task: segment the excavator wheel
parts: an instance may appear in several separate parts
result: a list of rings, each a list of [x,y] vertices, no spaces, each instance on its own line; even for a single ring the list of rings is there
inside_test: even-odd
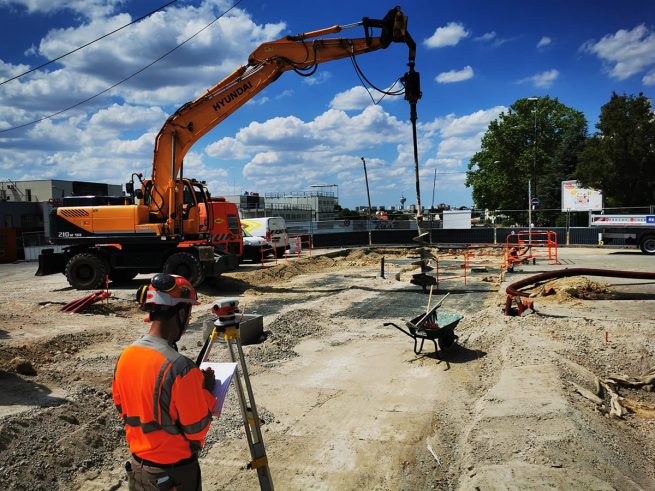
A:
[[[125,283],[130,281],[137,276],[138,272],[133,270],[122,269],[120,270],[113,270],[109,272],[109,278],[112,282],[119,283]]]
[[[105,284],[108,268],[104,260],[96,255],[88,253],[81,253],[72,257],[67,263],[65,267],[65,274],[70,285],[74,288],[81,290],[89,290],[102,288]]]
[[[163,271],[165,273],[179,275],[185,277],[195,288],[202,283],[204,279],[204,270],[199,260],[193,255],[187,252],[176,252],[169,257],[164,264]]]

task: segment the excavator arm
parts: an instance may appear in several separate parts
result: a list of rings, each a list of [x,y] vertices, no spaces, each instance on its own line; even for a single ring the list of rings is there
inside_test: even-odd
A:
[[[343,26],[335,26],[261,44],[250,56],[247,65],[242,66],[198,98],[184,105],[168,118],[157,136],[155,144],[149,205],[151,215],[166,222],[168,233],[173,234],[181,229],[181,217],[178,209],[182,200],[183,159],[194,143],[251,99],[283,73],[292,70],[306,76],[312,74],[318,64],[349,57],[386,48],[393,42],[406,43],[409,48],[409,68],[413,73],[416,45],[407,31],[407,18],[397,6],[381,20],[365,18],[360,22]],[[364,26],[365,38],[321,38],[356,26]],[[381,34],[376,37],[371,35],[371,28],[381,28]]]

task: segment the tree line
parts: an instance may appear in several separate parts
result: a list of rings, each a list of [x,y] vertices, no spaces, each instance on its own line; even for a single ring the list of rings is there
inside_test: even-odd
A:
[[[528,188],[530,184],[531,196],[539,198],[539,205],[535,210],[539,216],[539,225],[561,225],[561,212],[539,210],[559,210],[561,206],[561,181],[577,180],[582,187],[602,190],[605,207],[635,207],[655,204],[655,116],[650,100],[641,93],[637,96],[612,93],[610,100],[602,106],[596,133],[589,135],[586,119],[582,113],[559,102],[557,98],[544,97],[519,99],[505,112],[489,124],[481,142],[481,149],[470,159],[466,180],[467,187],[471,187],[473,200],[477,208],[496,210],[526,210],[528,205]]]

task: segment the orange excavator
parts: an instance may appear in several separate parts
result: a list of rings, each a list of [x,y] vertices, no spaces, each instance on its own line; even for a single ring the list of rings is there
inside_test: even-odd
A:
[[[420,98],[419,75],[414,69],[416,46],[407,29],[407,17],[398,7],[394,7],[380,20],[365,18],[354,24],[338,25],[261,44],[249,57],[247,64],[240,67],[201,96],[183,105],[167,119],[156,137],[151,179],[143,179],[141,174],[134,173],[125,188],[130,197],[77,197],[52,210],[50,218],[50,239],[53,244],[65,246],[63,252],[44,252],[39,258],[38,275],[64,273],[72,287],[79,289],[96,289],[104,285],[107,276],[114,281],[130,280],[140,273],[167,272],[184,276],[197,286],[204,278],[215,277],[233,266],[237,258],[218,252],[211,242],[213,222],[211,198],[204,182],[184,176],[184,158],[194,143],[286,72],[292,70],[303,76],[312,75],[320,63],[356,56],[388,47],[392,43],[405,43],[409,48],[409,70],[402,79],[405,95],[415,113],[415,103]],[[366,35],[362,38],[335,38],[325,37],[361,25]],[[141,185],[135,190],[135,176]],[[372,29],[380,29],[376,37]]]

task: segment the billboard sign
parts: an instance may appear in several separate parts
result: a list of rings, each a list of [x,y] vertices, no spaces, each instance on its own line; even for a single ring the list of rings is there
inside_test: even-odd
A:
[[[561,195],[562,211],[584,211],[603,210],[602,199],[602,192],[594,189],[587,189],[579,187],[578,182],[574,180],[562,181]]]

